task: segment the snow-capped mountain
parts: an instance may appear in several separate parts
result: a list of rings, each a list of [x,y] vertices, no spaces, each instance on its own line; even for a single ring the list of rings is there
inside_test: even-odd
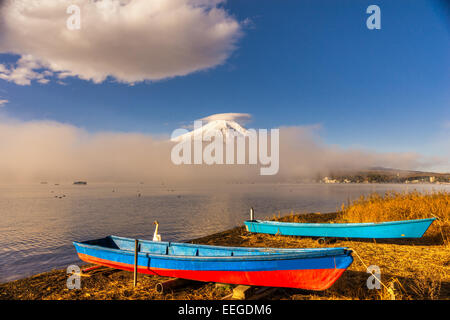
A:
[[[246,136],[248,133],[248,131],[236,122],[229,120],[213,120],[202,126],[192,131],[172,139],[173,142],[178,142],[190,139],[195,140],[203,140],[203,137],[207,135],[210,136],[214,136],[215,132],[219,131],[222,135],[224,140],[231,137],[236,136]]]

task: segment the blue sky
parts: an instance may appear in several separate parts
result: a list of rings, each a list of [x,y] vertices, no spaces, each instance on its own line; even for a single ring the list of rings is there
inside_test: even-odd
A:
[[[58,83],[54,76],[47,85],[33,81],[28,85],[20,85],[0,79],[0,98],[10,101],[0,108],[0,114],[22,120],[53,120],[81,127],[91,132],[106,131],[135,132],[170,134],[173,130],[194,120],[216,113],[235,112],[252,114],[254,120],[246,126],[254,128],[270,128],[282,126],[321,125],[320,133],[326,143],[347,147],[359,147],[379,152],[410,151],[433,156],[448,156],[448,144],[450,128],[450,31],[449,8],[444,1],[363,1],[359,0],[305,1],[229,0],[222,5],[233,18],[242,23],[242,34],[230,56],[220,65],[181,76],[155,81],[146,81],[134,84],[120,83],[111,77],[100,83],[73,77],[63,78],[64,85]],[[369,30],[366,26],[366,7],[376,3],[381,9],[381,30]],[[0,57],[0,64],[8,65],[17,61],[20,55],[2,53]]]

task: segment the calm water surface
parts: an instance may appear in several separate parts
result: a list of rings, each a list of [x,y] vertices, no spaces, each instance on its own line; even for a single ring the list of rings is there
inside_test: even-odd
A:
[[[404,191],[421,190],[450,190],[450,185],[351,184],[345,185],[305,184],[236,185],[192,187],[168,186],[154,186],[139,184],[91,184],[84,186],[69,185],[37,184],[31,185],[0,186],[0,283],[17,279],[56,268],[64,268],[71,264],[81,264],[71,241],[80,241],[103,237],[112,234],[131,238],[151,239],[154,231],[153,221],[158,220],[160,224],[160,233],[164,241],[185,241],[241,225],[249,215],[249,208],[254,206],[256,218],[270,217],[279,212],[286,214],[292,211],[299,212],[332,212],[339,208],[342,203],[373,192],[383,193],[388,190]]]

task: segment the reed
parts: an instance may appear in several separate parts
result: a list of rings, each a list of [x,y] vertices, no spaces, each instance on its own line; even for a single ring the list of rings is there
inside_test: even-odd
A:
[[[347,205],[342,203],[341,211],[338,220],[342,222],[356,223],[363,222],[377,222],[403,220],[417,219],[434,217],[438,218],[424,235],[430,239],[439,239],[443,244],[450,245],[450,193],[445,191],[421,193],[417,191],[401,193],[391,191],[381,195],[374,193],[367,196],[363,196]]]

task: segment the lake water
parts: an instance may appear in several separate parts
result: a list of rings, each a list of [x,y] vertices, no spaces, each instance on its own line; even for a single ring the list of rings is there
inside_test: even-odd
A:
[[[286,214],[292,212],[334,212],[345,202],[373,192],[383,193],[388,190],[404,191],[421,190],[450,190],[448,185],[352,184],[327,185],[323,184],[236,184],[232,185],[184,187],[176,186],[152,186],[144,184],[104,184],[70,185],[37,184],[27,185],[0,186],[0,283],[51,270],[55,268],[65,268],[71,264],[81,264],[71,241],[80,241],[103,237],[111,234],[133,238],[152,239],[154,228],[153,221],[158,219],[160,226],[159,231],[163,241],[185,241],[241,225],[249,216],[249,208],[254,206],[256,218],[271,217],[279,212]]]

